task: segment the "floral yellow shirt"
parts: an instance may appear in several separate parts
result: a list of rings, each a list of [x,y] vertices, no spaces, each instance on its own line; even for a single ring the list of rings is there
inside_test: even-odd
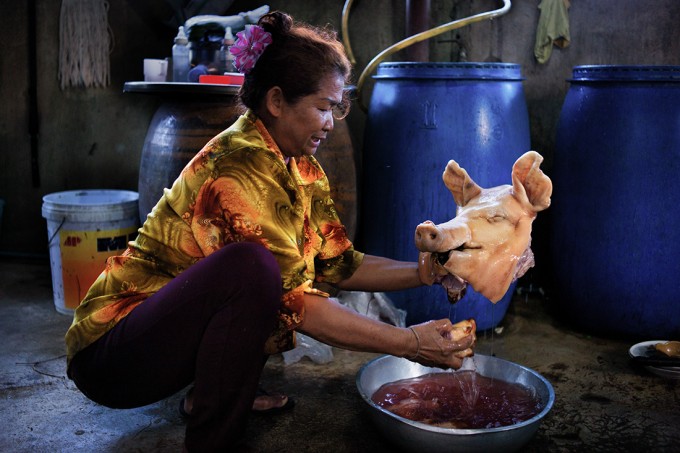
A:
[[[138,305],[191,265],[227,244],[246,241],[262,244],[274,254],[281,270],[284,291],[278,326],[267,341],[265,352],[272,354],[294,347],[294,330],[304,319],[303,292],[314,292],[311,281],[336,283],[352,275],[363,259],[363,254],[354,250],[339,219],[331,198],[327,177],[314,157],[291,158],[287,162],[260,120],[249,110],[229,128],[210,141],[189,163],[170,189],[166,189],[164,194],[139,231],[139,235],[121,256],[109,258],[105,269],[92,286],[75,312],[73,322],[65,337],[68,359],[103,335]]]

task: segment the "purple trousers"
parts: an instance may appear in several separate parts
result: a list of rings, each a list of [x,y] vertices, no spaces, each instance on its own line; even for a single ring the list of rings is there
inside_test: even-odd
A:
[[[171,396],[193,382],[193,408],[187,424],[185,445],[189,451],[226,451],[242,437],[266,358],[264,354],[264,343],[275,327],[281,302],[281,282],[280,269],[272,254],[264,247],[249,242],[229,245],[201,260],[175,278],[157,293],[146,300],[97,341],[75,355],[69,366],[69,376],[87,397],[100,404],[114,408],[131,408],[150,404]]]

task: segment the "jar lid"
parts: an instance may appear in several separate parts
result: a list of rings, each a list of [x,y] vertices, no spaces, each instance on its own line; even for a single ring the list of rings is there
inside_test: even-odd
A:
[[[439,63],[429,62],[389,62],[380,64],[373,79],[442,79],[465,80],[508,80],[519,81],[523,80],[519,64],[507,63],[443,62]]]
[[[654,66],[640,65],[584,65],[573,67],[573,77],[570,81],[575,82],[602,81],[606,82],[617,81],[663,82],[675,82],[680,81],[680,66],[672,66],[658,65]]]

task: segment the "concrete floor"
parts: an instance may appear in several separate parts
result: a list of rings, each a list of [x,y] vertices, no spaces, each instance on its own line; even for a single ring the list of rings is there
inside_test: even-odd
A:
[[[63,335],[70,323],[69,317],[56,313],[52,298],[49,263],[45,260],[0,258],[0,410],[3,427],[0,433],[0,452],[181,452],[184,425],[176,410],[181,394],[149,406],[132,410],[112,410],[97,405],[86,399],[65,376]],[[523,452],[618,452],[631,451],[680,452],[680,381],[658,377],[631,365],[627,353],[632,341],[593,337],[573,331],[550,316],[549,300],[517,296],[501,325],[503,332],[480,334],[477,353],[497,356],[534,369],[552,382],[556,395],[555,405]],[[334,361],[320,366],[305,358],[293,365],[285,365],[281,357],[272,357],[266,367],[263,386],[269,390],[286,392],[298,402],[291,412],[272,417],[257,416],[252,419],[247,434],[253,452],[392,452],[395,448],[375,429],[356,390],[355,379],[359,367],[376,355],[334,350]]]

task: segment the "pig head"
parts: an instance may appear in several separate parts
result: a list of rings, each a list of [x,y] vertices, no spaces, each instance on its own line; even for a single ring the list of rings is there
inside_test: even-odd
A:
[[[461,298],[468,282],[479,293],[495,303],[503,297],[513,280],[522,276],[534,263],[530,247],[532,223],[537,213],[549,207],[552,190],[552,182],[539,168],[544,157],[534,151],[528,151],[514,163],[511,174],[512,184],[489,188],[482,188],[473,181],[465,170],[452,160],[448,162],[443,177],[444,184],[451,192],[457,206],[456,218],[438,225],[428,220],[417,226],[415,234],[416,247],[420,250],[421,269],[430,269],[440,283],[446,287],[450,302],[455,302]]]

